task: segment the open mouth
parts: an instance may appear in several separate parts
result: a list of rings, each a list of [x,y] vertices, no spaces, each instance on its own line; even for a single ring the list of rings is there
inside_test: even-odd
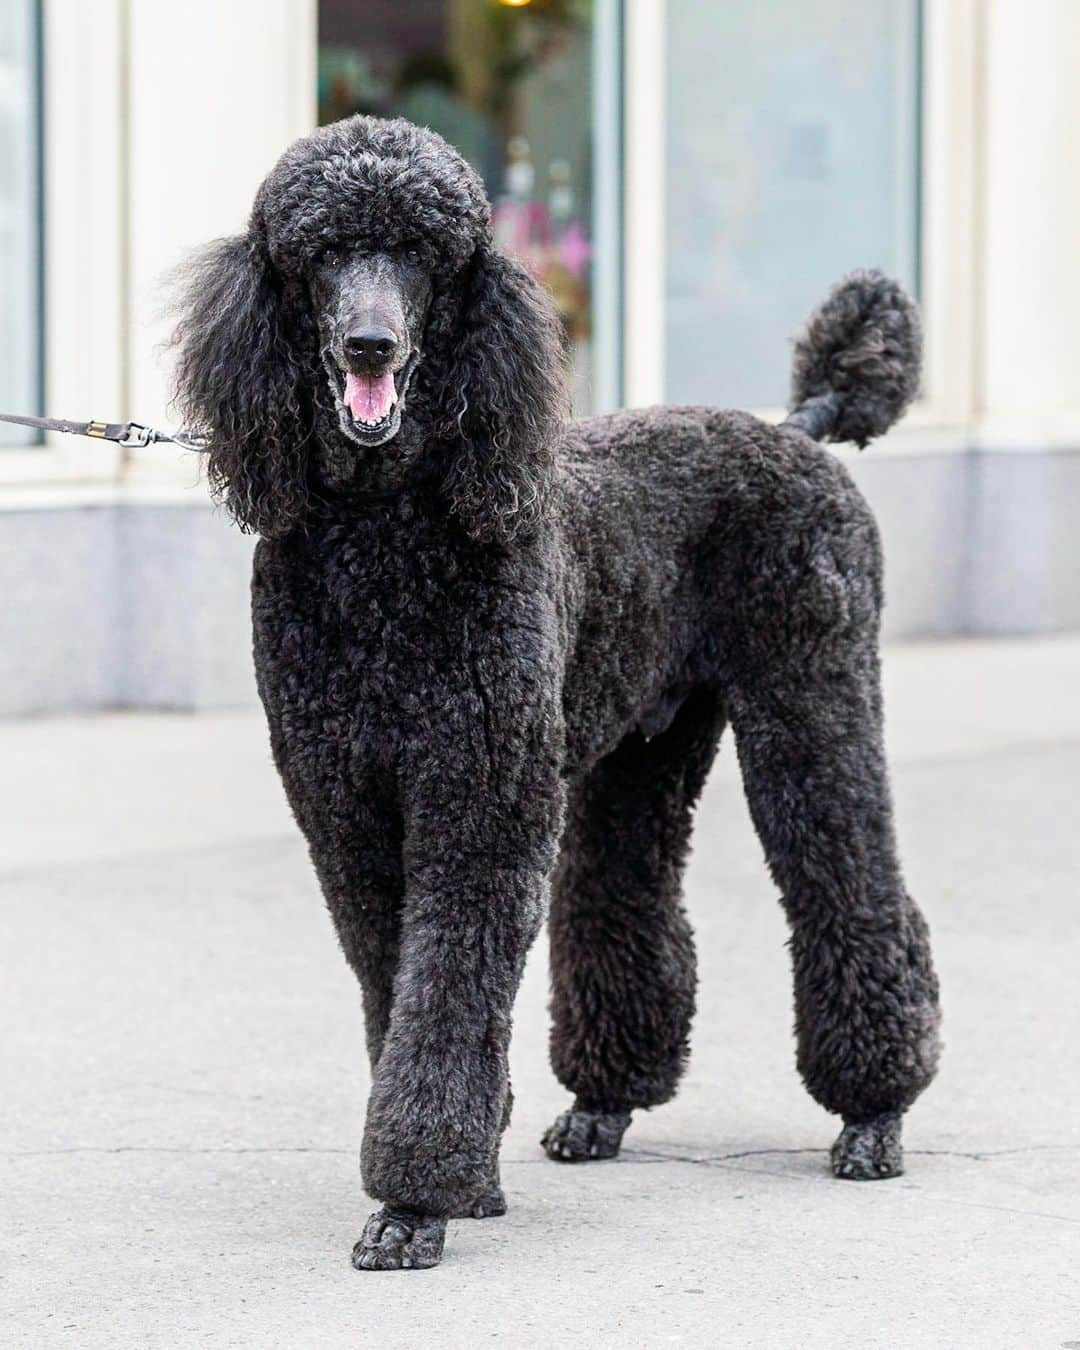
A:
[[[401,417],[411,377],[420,359],[420,352],[414,349],[403,367],[395,372],[387,370],[378,374],[344,371],[327,355],[326,362],[337,404],[340,423],[345,433],[358,442],[368,446],[381,444],[392,438],[400,428]]]

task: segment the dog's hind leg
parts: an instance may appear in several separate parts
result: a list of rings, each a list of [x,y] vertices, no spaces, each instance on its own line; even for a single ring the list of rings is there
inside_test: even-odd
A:
[[[817,656],[784,666],[773,659],[727,692],[749,806],[790,921],[799,1070],[812,1096],[846,1123],[831,1156],[835,1175],[853,1179],[888,1177],[901,1172],[900,1117],[934,1075],[938,1052],[937,988],[924,920],[905,889],[895,851],[890,798],[882,745],[877,660],[869,636],[833,634]]]
[[[636,731],[593,768],[572,799],[560,862],[554,885],[550,921],[553,1023],[550,1048],[554,1072],[577,1099],[546,1133],[542,1144],[551,1159],[578,1161],[615,1156],[634,1109],[657,1105],[673,1097],[686,1060],[696,984],[693,938],[681,901],[681,876],[690,834],[692,812],[716,750],[724,720],[719,699],[713,690],[699,689],[684,700],[668,729],[648,740]]]

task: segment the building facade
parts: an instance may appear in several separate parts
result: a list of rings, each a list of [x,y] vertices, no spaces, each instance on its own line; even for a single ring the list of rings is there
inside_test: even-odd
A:
[[[499,243],[521,255],[550,287],[570,338],[577,412],[664,401],[734,404],[777,416],[785,398],[790,335],[835,278],[854,266],[884,266],[920,296],[927,326],[924,395],[903,425],[864,456],[839,449],[879,515],[887,554],[887,635],[1048,632],[1080,626],[1080,230],[1080,6],[1073,0],[777,0],[711,6],[687,0],[255,0],[9,0],[0,21],[0,287],[0,410],[169,424],[166,276],[198,244],[243,229],[255,187],[287,143],[319,123],[358,111],[412,117],[451,138],[486,177]],[[210,507],[193,458],[168,447],[123,452],[74,438],[35,439],[11,428],[0,435],[0,714],[119,705],[197,707],[250,701],[246,588],[250,543]]]

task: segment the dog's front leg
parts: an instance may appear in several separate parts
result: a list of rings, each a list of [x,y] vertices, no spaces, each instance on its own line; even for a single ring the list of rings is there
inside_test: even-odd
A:
[[[484,1197],[497,1193],[497,1151],[509,1111],[508,1049],[513,1003],[528,949],[545,913],[562,809],[557,795],[535,782],[535,761],[518,775],[512,793],[494,801],[457,784],[452,797],[415,812],[406,843],[407,895],[393,1005],[386,1040],[374,1075],[362,1152],[363,1179],[368,1192],[383,1203],[354,1249],[353,1264],[364,1270],[434,1265],[440,1258],[447,1218],[484,1209]]]

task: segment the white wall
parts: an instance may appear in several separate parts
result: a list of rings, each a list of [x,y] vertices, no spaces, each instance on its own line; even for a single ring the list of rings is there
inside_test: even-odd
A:
[[[1080,2],[1068,0],[986,0],[983,37],[982,216],[981,411],[994,422],[1022,422],[1028,437],[1034,426],[1068,419],[1074,446],[1080,429]]]
[[[159,0],[128,0],[128,334],[129,404],[141,420],[166,423],[167,360],[157,348],[169,328],[161,319],[163,277],[188,253],[211,238],[244,230],[256,188],[287,145],[316,125],[316,0],[186,0],[180,4]],[[162,455],[145,451],[138,466],[141,474],[160,471]]]

